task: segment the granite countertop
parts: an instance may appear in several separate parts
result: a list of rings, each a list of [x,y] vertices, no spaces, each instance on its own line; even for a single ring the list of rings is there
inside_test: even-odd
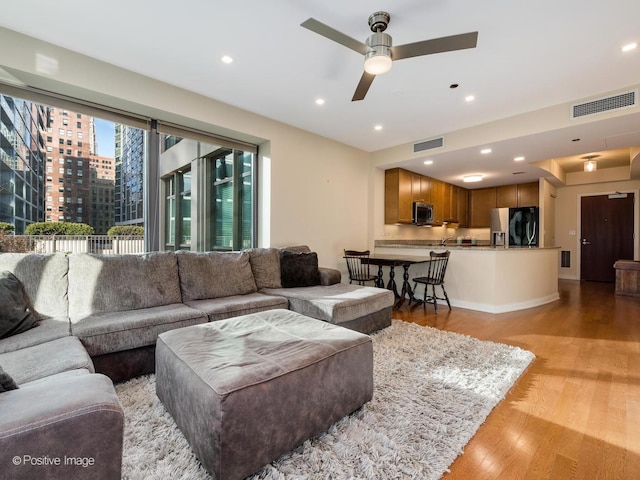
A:
[[[404,248],[417,249],[434,248],[460,250],[520,250],[543,249],[556,249],[561,247],[543,247],[513,246],[508,248],[501,246],[491,246],[489,242],[479,240],[476,244],[464,243],[458,243],[455,241],[447,241],[444,247],[439,241],[429,240],[375,240],[374,246],[381,248]]]

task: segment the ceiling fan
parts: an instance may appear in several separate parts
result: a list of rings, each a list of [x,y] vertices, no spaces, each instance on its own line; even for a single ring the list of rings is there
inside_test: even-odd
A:
[[[373,34],[366,39],[365,44],[313,18],[309,18],[301,24],[301,26],[364,55],[365,59],[364,72],[353,96],[352,101],[358,101],[364,99],[376,75],[382,74],[389,71],[393,61],[425,55],[471,48],[476,48],[478,32],[472,32],[438,38],[392,47],[392,37],[384,32],[390,20],[390,13],[379,11],[369,16],[368,23]]]

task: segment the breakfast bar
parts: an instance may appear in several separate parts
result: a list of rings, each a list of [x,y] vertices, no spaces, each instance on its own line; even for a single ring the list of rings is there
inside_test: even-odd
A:
[[[442,251],[447,250],[451,252],[445,278],[446,289],[452,305],[456,307],[492,313],[502,313],[524,309],[549,303],[559,299],[558,288],[558,263],[559,247],[511,248],[484,246],[434,245],[398,243],[375,244],[374,256],[382,256],[390,255],[422,257],[428,259],[430,251]],[[409,281],[426,273],[426,263],[412,265]]]

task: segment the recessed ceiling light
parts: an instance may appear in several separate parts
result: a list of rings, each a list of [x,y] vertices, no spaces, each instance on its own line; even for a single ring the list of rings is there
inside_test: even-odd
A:
[[[433,160],[426,160],[425,162],[424,160],[424,165],[432,165],[434,163]]]
[[[471,95],[469,95],[465,97],[465,101],[470,102],[474,100],[475,100],[475,96]]]
[[[233,58],[227,55],[225,55],[221,57],[221,61],[224,63],[229,64],[233,62],[234,61]]]
[[[635,42],[625,45],[621,48],[622,52],[627,52],[633,50],[637,48],[638,44],[637,42]]]
[[[473,175],[469,175],[463,176],[463,182],[467,183],[478,182],[483,180],[483,175],[479,174],[471,174]]]
[[[374,128],[376,131],[379,131],[383,129],[383,126],[381,125],[375,125]]]
[[[517,162],[525,160],[525,157],[523,156],[516,156],[518,157],[514,157],[514,161],[518,161]]]
[[[492,152],[492,149],[488,148],[485,148],[480,151],[481,154],[488,154]]]
[[[321,98],[317,98],[315,101],[316,104],[319,105],[323,105],[325,102],[325,100]]]

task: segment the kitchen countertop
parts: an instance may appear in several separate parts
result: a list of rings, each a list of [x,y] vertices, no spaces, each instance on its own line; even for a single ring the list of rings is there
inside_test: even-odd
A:
[[[469,244],[467,243],[461,244],[451,240],[442,246],[441,242],[430,240],[375,240],[374,244],[375,248],[403,248],[416,249],[435,248],[457,250],[487,250],[496,251],[519,250],[544,249],[557,249],[561,247],[541,247],[513,246],[508,248],[501,246],[491,246],[487,241],[480,241],[476,244]]]

